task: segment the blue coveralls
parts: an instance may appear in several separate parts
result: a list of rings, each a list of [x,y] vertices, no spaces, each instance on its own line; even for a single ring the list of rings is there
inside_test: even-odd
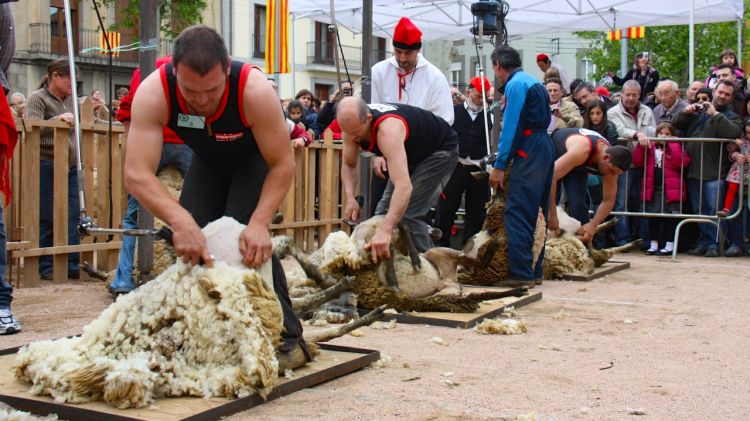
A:
[[[509,279],[527,280],[542,279],[543,250],[536,266],[532,268],[534,236],[539,207],[541,207],[546,221],[548,214],[550,189],[554,167],[554,149],[552,140],[546,131],[551,118],[549,97],[543,85],[521,69],[516,69],[509,76],[505,85],[506,108],[503,115],[503,125],[498,144],[498,152],[494,167],[505,171],[512,159],[513,165],[509,180],[504,217],[508,245]]]

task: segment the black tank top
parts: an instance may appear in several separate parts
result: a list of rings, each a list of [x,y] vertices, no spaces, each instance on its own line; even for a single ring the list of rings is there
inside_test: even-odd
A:
[[[552,137],[555,150],[555,159],[557,159],[567,152],[566,142],[569,137],[573,135],[583,135],[589,139],[589,155],[584,163],[574,168],[571,172],[578,171],[592,172],[598,174],[598,170],[592,166],[597,150],[597,143],[602,142],[608,146],[609,142],[601,135],[597,132],[591,130],[580,128],[566,128],[557,130],[552,133]]]
[[[407,156],[408,166],[410,171],[434,152],[440,150],[456,150],[458,143],[458,136],[447,122],[429,111],[409,105],[388,103],[390,104],[369,104],[373,116],[372,131],[368,150],[379,156],[383,155],[375,142],[378,125],[387,118],[396,118],[404,122],[406,126],[405,151]]]
[[[249,73],[254,66],[237,61],[232,61],[230,74],[227,80],[226,87],[218,108],[212,116],[206,117],[203,129],[184,127],[179,125],[180,115],[189,115],[184,99],[179,91],[171,62],[161,67],[160,72],[163,87],[167,98],[169,114],[168,127],[174,131],[193,150],[195,154],[215,165],[233,165],[243,160],[248,156],[259,151],[251,130],[244,117],[244,107],[242,101],[242,93]]]

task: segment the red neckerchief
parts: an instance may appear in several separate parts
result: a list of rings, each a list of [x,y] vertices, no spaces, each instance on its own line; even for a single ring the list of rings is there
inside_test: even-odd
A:
[[[399,85],[399,101],[401,101],[402,97],[402,91],[405,89],[406,85],[406,78],[407,76],[412,74],[416,71],[417,67],[406,73],[399,73],[397,70],[397,75],[399,79],[398,83]]]
[[[5,206],[9,204],[12,192],[11,188],[10,171],[10,163],[18,137],[15,124],[4,91],[0,88],[0,191],[5,197]]]

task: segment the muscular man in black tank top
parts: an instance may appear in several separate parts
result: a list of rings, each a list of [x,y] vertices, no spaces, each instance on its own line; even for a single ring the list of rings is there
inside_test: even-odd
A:
[[[274,287],[284,314],[284,330],[279,356],[280,370],[304,364],[306,355],[300,322],[292,310],[283,269],[278,259],[273,258],[269,226],[274,215],[290,186],[293,175],[294,161],[288,142],[288,131],[276,94],[263,73],[256,68],[230,59],[223,40],[216,31],[205,26],[193,26],[182,32],[175,40],[172,63],[149,75],[142,83],[134,98],[125,167],[125,180],[128,191],[147,209],[172,227],[175,253],[185,262],[212,264],[201,227],[223,216],[230,216],[247,226],[240,235],[239,248],[245,264],[256,268],[271,260]],[[163,127],[171,127],[195,153],[184,183],[180,203],[175,202],[156,177],[155,172],[162,150]]]
[[[390,179],[383,195],[377,206],[375,214],[385,214],[384,221],[377,233],[366,247],[371,250],[374,260],[390,257],[389,248],[392,230],[401,220],[409,227],[417,250],[422,252],[432,247],[424,217],[436,202],[456,166],[458,137],[446,121],[429,111],[403,104],[372,104],[368,106],[361,98],[350,97],[341,101],[337,108],[337,119],[343,132],[344,145],[341,177],[347,199],[344,217],[354,220],[359,218],[360,207],[354,197],[357,180],[357,161],[360,148],[386,158],[388,164]]]
[[[630,167],[632,158],[628,149],[622,146],[610,146],[607,140],[597,133],[586,129],[569,128],[555,131],[552,135],[556,158],[550,195],[550,204],[548,228],[556,234],[559,227],[556,209],[556,196],[559,181],[563,183],[568,201],[569,215],[583,223],[580,233],[584,242],[590,241],[593,237],[596,228],[609,214],[613,210],[617,189],[617,176]],[[589,220],[588,212],[584,204],[588,177],[590,173],[603,175],[603,199],[592,220]]]

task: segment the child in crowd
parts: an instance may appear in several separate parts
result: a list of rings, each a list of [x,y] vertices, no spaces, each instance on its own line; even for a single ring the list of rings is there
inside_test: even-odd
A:
[[[744,175],[746,179],[749,177],[748,172],[750,169],[748,165],[750,161],[750,117],[744,121],[743,130],[744,134],[742,138],[738,138],[734,142],[727,145],[729,157],[733,162],[726,178],[727,189],[724,201],[723,209],[717,213],[718,216],[725,217],[729,215],[734,203],[738,191],[739,183],[744,181],[740,179],[740,171],[744,166]]]
[[[299,149],[303,148],[311,143],[312,139],[306,129],[302,119],[304,112],[303,104],[297,100],[292,100],[287,107],[287,111],[288,119],[291,123],[290,130],[290,137],[294,148]]]
[[[633,167],[638,168],[646,167],[645,175],[641,188],[641,198],[646,204],[646,212],[653,213],[679,213],[682,201],[686,200],[686,194],[681,169],[687,168],[690,163],[691,159],[680,142],[666,140],[662,141],[651,142],[647,148],[639,143],[633,154]],[[648,219],[648,223],[651,240],[650,246],[646,253],[648,255],[671,255],[675,246],[672,240],[677,221],[673,218],[653,217]],[[657,137],[661,139],[667,139],[675,136],[675,129],[671,123],[665,121],[656,126]],[[664,243],[664,247],[659,249],[660,243]]]

